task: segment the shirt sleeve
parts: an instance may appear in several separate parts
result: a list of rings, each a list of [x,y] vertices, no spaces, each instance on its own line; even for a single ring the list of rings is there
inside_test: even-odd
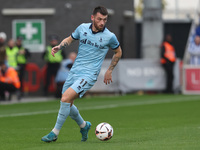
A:
[[[111,49],[112,48],[114,50],[118,48],[119,46],[120,45],[118,39],[117,41],[117,37],[113,34],[113,36],[111,38],[109,43],[111,44],[109,45]]]
[[[76,31],[72,32],[71,36],[74,40],[78,40],[80,37],[80,31],[81,25],[80,25],[74,30]]]

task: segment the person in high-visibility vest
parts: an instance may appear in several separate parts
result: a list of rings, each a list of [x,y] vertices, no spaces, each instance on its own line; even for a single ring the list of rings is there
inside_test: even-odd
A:
[[[21,86],[17,72],[14,68],[10,67],[7,66],[5,62],[6,61],[1,61],[0,64],[0,100],[5,100],[5,91],[10,92],[10,93],[13,92],[17,91],[20,87]]]
[[[18,73],[21,84],[20,90],[21,94],[22,97],[23,95],[23,81],[25,72],[25,68],[27,63],[27,59],[31,56],[30,51],[29,53],[28,49],[24,48],[22,45],[23,38],[22,36],[18,36],[16,40],[16,47],[18,48],[17,59],[18,69]]]
[[[173,93],[173,81],[174,77],[173,70],[176,59],[176,54],[174,46],[172,44],[172,36],[169,34],[168,33],[165,37],[165,39],[162,44],[161,49],[161,60],[160,60],[163,67],[165,71],[166,75],[166,88],[164,92],[167,93]]]
[[[48,94],[48,89],[50,84],[51,78],[51,77],[55,77],[62,61],[65,57],[65,52],[60,50],[56,55],[56,57],[53,57],[51,54],[51,52],[52,48],[58,44],[58,36],[54,35],[51,35],[50,38],[50,46],[49,44],[46,48],[46,51],[43,53],[42,58],[46,61],[47,65],[46,78],[45,77],[46,83],[44,87],[44,95],[47,96]]]
[[[15,47],[15,43],[13,39],[11,39],[8,41],[8,45],[6,47],[6,54],[7,58],[8,66],[12,67],[17,70],[17,59],[18,49],[19,48]]]

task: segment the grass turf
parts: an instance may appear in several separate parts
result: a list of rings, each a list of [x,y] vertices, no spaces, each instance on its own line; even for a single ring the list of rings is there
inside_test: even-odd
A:
[[[79,128],[73,120],[68,117],[64,125],[56,142],[48,143],[41,142],[41,137],[45,135],[51,131],[55,124],[59,107],[59,100],[45,102],[29,103],[23,103],[7,105],[0,105],[0,149],[5,150],[55,150],[53,149],[61,150],[65,149],[76,150],[102,150],[106,149],[113,150],[176,150],[200,150],[200,122],[199,118],[200,110],[200,96],[184,95],[145,95],[141,96],[135,95],[125,95],[127,96],[97,97],[85,98],[75,101],[75,105],[79,108],[81,114],[84,119],[91,121],[92,127],[89,133],[89,138],[87,142],[81,142],[81,135],[79,132]],[[108,122],[114,127],[114,135],[112,139],[108,141],[100,141],[95,136],[95,126],[102,122]]]

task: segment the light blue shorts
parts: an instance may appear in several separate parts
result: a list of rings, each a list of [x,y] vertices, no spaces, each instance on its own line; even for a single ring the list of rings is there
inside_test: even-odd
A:
[[[70,87],[77,93],[78,93],[80,98],[95,84],[96,80],[93,80],[87,76],[81,75],[78,76],[70,72],[68,75],[68,76],[63,86],[62,90],[62,94]]]

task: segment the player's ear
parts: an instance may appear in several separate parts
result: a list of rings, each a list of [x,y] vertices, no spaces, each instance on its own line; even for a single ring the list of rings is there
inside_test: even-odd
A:
[[[91,15],[91,19],[93,22],[94,19],[94,15]]]

